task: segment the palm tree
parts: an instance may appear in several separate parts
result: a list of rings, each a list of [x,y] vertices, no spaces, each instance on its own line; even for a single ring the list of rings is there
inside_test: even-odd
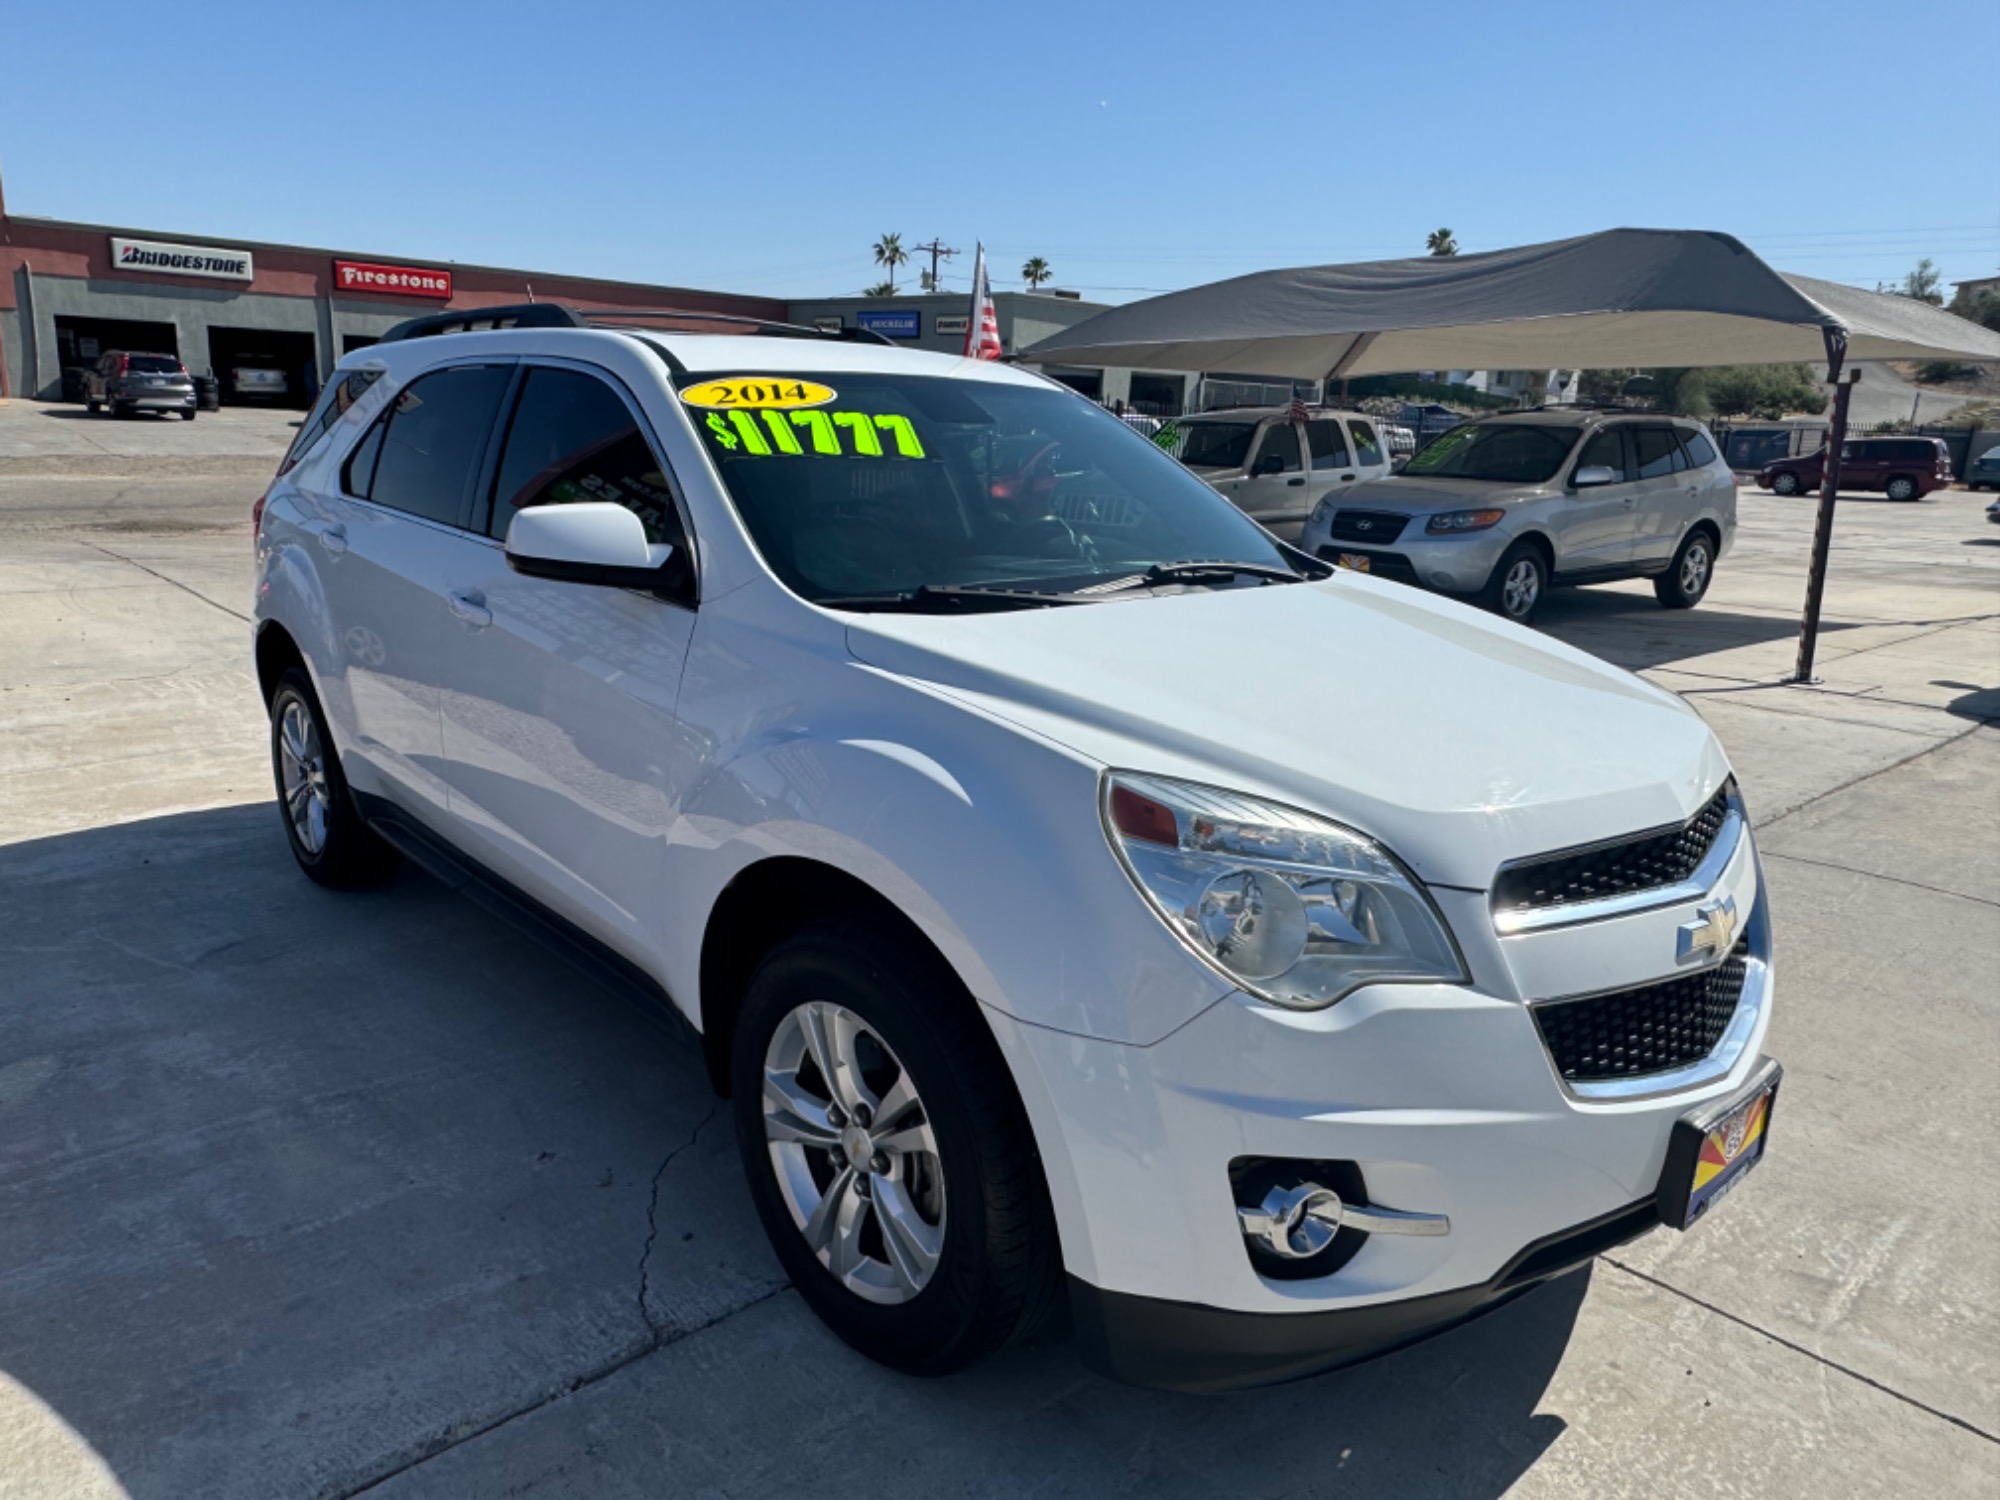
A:
[[[886,233],[873,246],[873,255],[876,263],[886,268],[888,272],[888,295],[894,295],[894,276],[897,268],[908,261],[908,252],[901,246],[899,233]]]
[[[872,297],[890,297],[896,294],[893,282],[883,282],[864,288],[862,295]]]
[[[1031,289],[1051,280],[1054,274],[1045,258],[1037,256],[1029,259],[1021,268],[1021,275]]]
[[[1455,256],[1459,251],[1457,242],[1450,228],[1441,228],[1428,235],[1426,243],[1429,254],[1435,257]]]

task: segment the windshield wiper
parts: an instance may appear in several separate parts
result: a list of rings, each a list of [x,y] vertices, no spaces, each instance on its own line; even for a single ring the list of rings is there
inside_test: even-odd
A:
[[[1080,604],[1088,601],[1068,594],[972,585],[940,585],[924,584],[910,590],[869,595],[834,596],[815,601],[826,607],[837,608],[900,610],[918,612],[965,607],[996,610]]]
[[[1269,565],[1208,560],[1193,560],[1178,562],[1153,564],[1142,573],[1101,588],[1103,592],[1173,583],[1196,583],[1213,580],[1225,580],[1241,576],[1288,583],[1305,581],[1304,575],[1287,568]]]

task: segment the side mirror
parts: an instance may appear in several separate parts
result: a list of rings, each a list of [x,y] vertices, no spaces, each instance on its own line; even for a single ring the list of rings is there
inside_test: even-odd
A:
[[[1281,473],[1284,469],[1284,460],[1280,454],[1274,452],[1261,455],[1252,473],[1260,477]]]
[[[1620,482],[1621,478],[1617,471],[1608,466],[1594,465],[1581,468],[1574,473],[1571,483],[1572,488],[1579,489],[1602,486]]]
[[[676,550],[668,544],[649,544],[640,518],[622,505],[606,502],[536,506],[518,512],[510,524],[505,546],[508,565],[523,575],[559,581],[612,587],[658,589],[666,584],[662,569]]]

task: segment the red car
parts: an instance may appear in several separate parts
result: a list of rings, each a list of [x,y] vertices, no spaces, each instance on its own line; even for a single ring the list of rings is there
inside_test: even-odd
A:
[[[1841,490],[1882,490],[1891,500],[1914,500],[1950,484],[1953,478],[1948,450],[1942,440],[1925,437],[1882,437],[1850,440],[1843,446],[1840,473]],[[1761,488],[1786,496],[1820,489],[1823,479],[1825,448],[1813,453],[1770,463],[1760,470],[1756,479]]]

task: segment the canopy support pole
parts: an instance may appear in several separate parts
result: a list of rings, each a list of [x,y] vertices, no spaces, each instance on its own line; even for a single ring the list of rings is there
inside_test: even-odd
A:
[[[1347,372],[1377,338],[1376,332],[1366,332],[1358,335],[1326,374],[1323,384],[1322,401],[1326,401],[1331,394],[1333,382],[1337,379],[1342,382],[1342,400],[1344,405]]]
[[[1828,326],[1822,330],[1828,365],[1828,381],[1835,386],[1833,407],[1809,569],[1808,587],[1794,675],[1788,680],[1795,685],[1807,685],[1816,681],[1813,670],[1829,557],[1842,452],[1847,434],[1850,394],[1861,372],[1855,371],[1851,379],[1842,379],[1848,340],[1844,327]]]

